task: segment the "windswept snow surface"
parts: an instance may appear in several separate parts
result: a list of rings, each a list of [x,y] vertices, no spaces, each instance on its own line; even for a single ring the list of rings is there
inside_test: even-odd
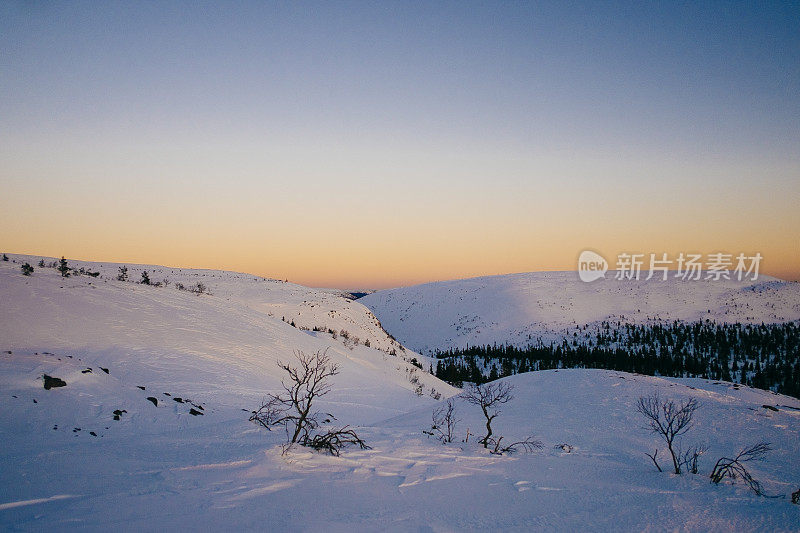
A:
[[[663,282],[659,276],[646,280],[615,280],[613,270],[605,278],[589,283],[581,282],[576,272],[534,272],[430,283],[416,286],[378,291],[357,300],[371,309],[388,331],[404,344],[421,353],[495,343],[522,347],[541,339],[546,342],[571,336],[577,326],[592,325],[602,321],[643,323],[649,321],[699,321],[773,323],[800,320],[800,283],[784,281],[761,275],[756,281],[706,280],[692,281],[670,278]]]
[[[429,394],[431,386],[447,397],[458,391],[418,371],[426,392],[418,397],[409,378],[412,367],[398,356],[319,333],[301,331],[283,322],[274,309],[294,309],[306,317],[315,293],[331,294],[327,307],[355,320],[362,315],[357,302],[340,302],[330,293],[231,273],[187,270],[170,278],[187,283],[200,277],[212,289],[212,297],[108,279],[117,267],[100,277],[61,278],[53,269],[38,269],[30,279],[19,274],[20,257],[0,265],[0,530],[324,530],[328,531],[581,530],[798,530],[800,509],[783,498],[758,498],[739,485],[711,485],[706,475],[716,457],[763,439],[776,449],[752,470],[770,494],[785,496],[799,487],[800,401],[760,390],[698,380],[671,380],[598,370],[547,371],[507,377],[517,396],[495,422],[495,432],[512,440],[534,433],[546,445],[539,453],[493,456],[474,443],[482,425],[479,410],[457,398],[457,442],[445,446],[423,434],[438,403]],[[288,359],[295,348],[308,352],[325,349],[342,366],[331,393],[318,406],[356,428],[373,449],[345,451],[338,459],[300,448],[281,455],[282,432],[263,430],[246,419],[265,393],[278,391],[281,376],[274,362]],[[663,446],[644,430],[634,407],[637,397],[656,391],[675,399],[697,398],[702,404],[697,423],[683,442],[710,445],[699,475],[676,476],[657,472],[643,453]],[[43,374],[64,379],[66,387],[43,389]],[[557,446],[563,443],[573,446],[570,454]],[[469,428],[470,442],[461,442]]]

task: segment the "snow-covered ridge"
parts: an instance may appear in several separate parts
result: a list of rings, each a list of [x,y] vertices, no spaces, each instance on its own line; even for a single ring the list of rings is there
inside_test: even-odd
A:
[[[362,345],[366,340],[373,347],[388,353],[394,351],[404,357],[403,347],[383,330],[380,323],[370,310],[360,303],[353,300],[348,292],[337,289],[317,289],[279,280],[261,277],[244,273],[203,269],[192,269],[140,264],[80,261],[68,259],[69,266],[75,270],[83,269],[89,272],[97,272],[101,275],[94,283],[115,283],[121,266],[127,267],[128,283],[135,284],[141,280],[142,272],[147,272],[153,284],[167,282],[165,289],[172,291],[181,283],[188,291],[201,282],[215,298],[246,306],[256,311],[294,324],[298,328],[311,330],[315,328],[340,332],[345,330],[352,339],[357,339]],[[34,276],[53,273],[54,269],[47,267],[39,268],[38,263],[43,260],[47,266],[58,259],[49,257],[8,254],[10,261],[0,263],[18,271],[22,263],[27,262],[35,267]],[[135,285],[124,285],[131,289]],[[410,354],[409,359],[417,354]]]
[[[415,286],[378,291],[359,300],[379,318],[384,328],[404,344],[422,353],[453,348],[496,343],[523,346],[539,339],[556,340],[572,334],[576,327],[600,322],[701,321],[773,323],[800,320],[800,283],[784,281],[761,275],[757,281],[714,280],[686,281],[680,279],[614,280],[614,272],[607,273],[606,278],[589,283],[581,282],[576,272],[533,272],[429,283]]]

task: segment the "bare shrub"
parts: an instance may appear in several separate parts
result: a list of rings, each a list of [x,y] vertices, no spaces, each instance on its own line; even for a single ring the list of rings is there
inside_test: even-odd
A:
[[[197,282],[195,286],[193,286],[189,291],[199,295],[206,294],[210,294],[210,290],[209,292],[207,288],[202,282]]]
[[[769,443],[764,442],[760,442],[742,450],[734,458],[723,457],[718,460],[714,467],[710,476],[712,483],[718,484],[727,477],[733,481],[738,478],[742,479],[749,489],[758,495],[765,495],[762,485],[750,473],[747,469],[745,463],[762,459],[766,453],[772,449]]]
[[[489,438],[489,444],[493,446],[491,452],[492,454],[501,455],[504,453],[512,454],[518,451],[529,453],[539,449],[543,448],[543,443],[532,436],[527,437],[523,440],[504,445],[501,444],[504,437],[500,435],[497,439],[493,438]]]
[[[351,445],[357,445],[362,449],[371,449],[355,432],[347,426],[338,429],[333,429],[304,439],[301,444],[319,451],[324,451],[336,456],[340,456],[340,450],[345,447]]]
[[[267,398],[257,410],[253,411],[249,419],[270,430],[276,426],[283,426],[286,432],[289,447],[296,443],[338,455],[340,448],[352,444],[358,444],[362,449],[368,446],[349,428],[334,429],[315,434],[320,425],[336,420],[332,414],[313,411],[312,407],[315,400],[329,393],[332,389],[328,379],[340,373],[338,365],[333,363],[325,350],[308,355],[301,351],[295,351],[296,364],[278,362],[278,366],[288,374],[288,380],[282,381],[284,392],[280,394],[269,394]]]
[[[682,474],[681,463],[676,446],[675,439],[684,434],[691,428],[694,414],[699,407],[699,403],[694,399],[679,403],[672,400],[661,400],[657,394],[652,396],[640,397],[637,403],[637,411],[647,418],[649,430],[662,438],[666,443],[672,459],[675,474]],[[661,471],[655,458],[657,453],[653,455],[647,454]]]
[[[447,401],[446,405],[434,409],[432,415],[432,422],[430,431],[424,431],[424,433],[435,437],[444,444],[452,442],[456,425],[460,421],[455,414],[455,406],[452,399]]]
[[[461,395],[468,403],[479,406],[486,420],[485,424],[487,433],[479,442],[483,444],[484,448],[488,448],[493,432],[491,425],[492,421],[501,413],[498,406],[507,403],[513,399],[512,393],[513,388],[510,384],[503,382],[494,382],[472,387]]]
[[[701,445],[697,446],[691,446],[685,451],[678,449],[678,459],[681,470],[693,474],[697,474],[699,470],[698,461],[699,461],[699,457],[706,453],[707,447]]]

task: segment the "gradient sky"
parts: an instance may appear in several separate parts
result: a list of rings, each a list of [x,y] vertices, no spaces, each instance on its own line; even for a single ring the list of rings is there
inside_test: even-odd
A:
[[[6,2],[0,3],[0,247],[3,251],[99,260],[232,269],[319,286],[380,288],[440,279],[535,270],[574,270],[579,252],[589,247],[612,258],[621,251],[763,253],[762,272],[800,280],[800,4],[793,2],[540,2],[533,3],[291,2]]]

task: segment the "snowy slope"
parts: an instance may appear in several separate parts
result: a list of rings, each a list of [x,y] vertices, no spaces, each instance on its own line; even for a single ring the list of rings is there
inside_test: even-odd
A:
[[[394,390],[387,383],[394,382],[403,396],[416,387],[408,378],[412,372],[427,390],[436,386],[446,394],[456,391],[436,379],[416,369],[400,357],[387,354],[392,341],[371,319],[365,308],[335,294],[231,272],[173,270],[162,267],[129,267],[129,276],[135,280],[138,268],[147,269],[154,282],[163,273],[188,285],[199,279],[211,289],[213,295],[198,295],[168,287],[154,287],[113,280],[117,266],[75,263],[75,268],[86,265],[102,277],[74,276],[62,278],[52,269],[39,269],[29,278],[19,274],[19,263],[0,262],[0,292],[4,299],[0,312],[0,336],[4,349],[26,352],[78,352],[85,363],[117,368],[115,374],[126,378],[153,379],[156,383],[175,384],[179,372],[201,373],[204,379],[188,378],[195,395],[208,386],[228,402],[241,402],[243,393],[250,402],[278,384],[276,361],[289,359],[295,349],[307,352],[328,349],[357,394],[382,394]],[[339,317],[328,322],[334,327],[345,324],[372,340],[372,348],[321,332],[301,331],[266,312],[280,305],[284,311],[300,309],[299,315],[313,323],[317,312]],[[382,409],[371,400],[361,408],[368,410]],[[387,407],[397,399],[386,398]],[[386,351],[376,350],[382,343]]]
[[[236,272],[178,268],[162,266],[80,261],[68,259],[69,266],[77,270],[83,267],[88,271],[100,273],[99,281],[115,282],[120,266],[128,267],[128,281],[132,284],[140,281],[142,272],[146,271],[153,283],[168,281],[166,288],[174,291],[177,283],[181,283],[188,289],[201,282],[217,298],[246,306],[269,316],[295,323],[298,328],[312,329],[316,327],[338,331],[344,330],[362,342],[369,340],[372,347],[388,352],[394,350],[403,356],[402,347],[388,336],[369,309],[348,297],[348,293],[337,289],[316,289],[283,281]],[[37,265],[42,258],[47,265],[58,259],[45,257],[9,254],[10,261],[4,265],[18,272],[22,262],[28,262],[35,267],[37,272],[53,274],[53,268],[39,269]]]
[[[421,433],[430,424],[430,407],[359,428],[373,449],[347,451],[339,459],[299,449],[281,457],[278,435],[260,430],[218,409],[202,421],[186,416],[172,404],[151,415],[135,411],[96,438],[86,434],[85,420],[66,420],[67,411],[77,418],[68,386],[54,393],[7,383],[15,374],[2,362],[3,391],[18,396],[0,416],[3,438],[0,528],[108,530],[305,530],[323,528],[327,531],[584,530],[751,530],[792,531],[800,521],[800,510],[785,499],[757,498],[738,485],[711,486],[706,475],[716,457],[763,438],[771,442],[775,451],[751,469],[771,495],[787,495],[798,488],[800,440],[800,402],[769,393],[694,380],[669,380],[596,370],[546,371],[509,377],[517,396],[495,423],[496,433],[517,439],[533,432],[544,442],[544,449],[529,455],[493,456],[473,442],[443,445]],[[643,430],[633,406],[637,396],[655,391],[673,398],[698,397],[702,402],[697,425],[685,438],[686,443],[709,443],[711,451],[701,460],[701,474],[680,476],[657,472],[643,453],[662,445]],[[457,399],[458,436],[482,427],[478,411]],[[52,431],[53,418],[66,425]],[[73,423],[83,424],[81,432],[71,432]],[[778,412],[762,408],[762,404],[777,405]],[[96,397],[108,397],[86,384]],[[573,446],[567,454],[560,444]]]
[[[425,354],[433,350],[497,343],[523,346],[540,338],[544,340],[559,339],[575,330],[575,326],[591,324],[604,320],[638,322],[661,320],[695,321],[708,319],[724,322],[782,322],[800,319],[800,284],[763,276],[754,282],[722,281],[642,280],[613,280],[614,272],[607,273],[606,278],[589,283],[581,282],[576,272],[535,272],[430,283],[417,286],[378,291],[358,300],[371,309],[388,331],[404,344]]]
[[[258,306],[259,282],[241,274],[183,271],[187,283],[200,274],[212,289],[213,296],[90,277],[62,278],[47,268],[26,279],[19,272],[19,264],[0,262],[0,479],[0,530],[309,530],[346,531],[561,530],[697,529],[702,530],[794,530],[800,522],[800,509],[783,499],[757,498],[738,486],[711,486],[706,474],[716,456],[757,440],[772,441],[775,451],[753,470],[771,494],[786,495],[799,487],[800,401],[763,391],[697,380],[671,380],[595,370],[548,371],[512,376],[516,397],[496,422],[496,432],[511,438],[536,433],[546,448],[532,455],[493,456],[471,442],[443,445],[423,435],[437,402],[430,397],[431,386],[446,397],[458,392],[389,353],[316,332],[298,330]],[[318,406],[357,428],[373,449],[347,451],[337,459],[300,449],[281,456],[282,433],[266,431],[247,421],[248,411],[280,383],[275,360],[286,359],[295,348],[309,352],[324,348],[342,366],[331,393]],[[705,475],[679,477],[656,472],[643,453],[659,446],[632,409],[637,397],[656,390],[672,398],[698,397],[703,405],[686,443],[708,443],[711,449],[701,466]],[[480,413],[457,399],[459,437],[481,428]],[[43,373],[66,380],[67,387],[44,390]],[[418,397],[410,380],[412,370],[427,392]],[[555,446],[563,442],[575,447],[568,455]]]

